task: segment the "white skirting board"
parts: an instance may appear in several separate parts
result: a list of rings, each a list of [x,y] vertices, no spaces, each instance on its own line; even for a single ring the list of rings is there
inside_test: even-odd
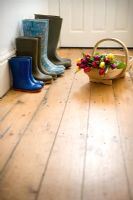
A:
[[[15,52],[15,50],[10,50],[12,51],[9,51],[5,53],[0,54],[0,98],[4,96],[10,88],[11,86],[11,75],[8,63],[8,59],[14,55],[15,55],[16,50]]]

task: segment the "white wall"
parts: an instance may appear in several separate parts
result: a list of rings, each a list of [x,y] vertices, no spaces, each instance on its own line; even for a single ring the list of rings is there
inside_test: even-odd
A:
[[[48,8],[49,14],[54,15],[60,15],[60,0],[48,0]]]
[[[0,97],[4,95],[7,92],[10,87],[10,79],[8,63],[8,58],[14,54],[15,42],[15,38],[20,35],[21,35],[22,31],[21,30],[21,23],[22,19],[29,18],[34,18],[34,14],[37,13],[42,13],[47,14],[48,12],[48,0],[0,0]]]

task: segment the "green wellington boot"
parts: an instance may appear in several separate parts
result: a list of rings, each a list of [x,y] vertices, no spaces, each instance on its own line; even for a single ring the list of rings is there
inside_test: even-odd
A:
[[[35,79],[44,81],[46,83],[51,83],[52,81],[52,76],[48,75],[43,72],[41,72],[38,66],[38,38],[28,37],[19,37],[17,38],[16,39],[16,52],[17,56],[31,56],[32,58],[32,72]]]
[[[63,65],[67,68],[69,68],[71,65],[71,60],[67,58],[62,58],[58,56],[56,52],[59,39],[60,35],[61,28],[62,24],[62,18],[58,17],[60,16],[47,15],[35,14],[35,19],[49,19],[49,26],[48,43],[48,57],[50,61],[57,65]]]

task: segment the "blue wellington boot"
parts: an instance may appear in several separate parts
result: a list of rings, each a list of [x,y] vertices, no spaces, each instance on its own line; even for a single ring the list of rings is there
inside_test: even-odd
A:
[[[13,88],[16,90],[31,92],[40,92],[42,85],[38,84],[39,83],[34,83],[31,79],[31,74],[32,68],[31,63],[31,59],[22,57],[18,56],[20,57],[11,57],[13,58],[9,59],[9,63],[11,70],[13,78]]]
[[[32,37],[36,37],[41,36],[41,62],[44,68],[47,68],[45,69],[49,72],[57,73],[55,74],[60,75],[64,73],[64,71],[65,67],[62,65],[56,65],[54,64],[48,59],[47,54],[48,36],[48,29],[49,21],[47,19],[43,20],[39,19],[35,20],[36,19],[26,19],[24,20],[23,21],[23,28],[24,36]]]
[[[30,75],[30,79],[33,83],[42,85],[43,86],[44,86],[44,82],[39,80],[36,80],[33,75],[32,72],[32,71],[28,74]],[[17,56],[17,58],[26,59],[28,59],[30,63],[31,67],[32,65],[32,57],[28,56]]]

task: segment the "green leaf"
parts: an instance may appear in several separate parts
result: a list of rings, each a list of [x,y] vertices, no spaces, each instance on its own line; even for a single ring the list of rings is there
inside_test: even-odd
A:
[[[126,64],[122,62],[117,62],[117,69],[122,69],[126,67]]]
[[[94,61],[94,57],[90,57],[90,61],[94,62],[92,61]]]

